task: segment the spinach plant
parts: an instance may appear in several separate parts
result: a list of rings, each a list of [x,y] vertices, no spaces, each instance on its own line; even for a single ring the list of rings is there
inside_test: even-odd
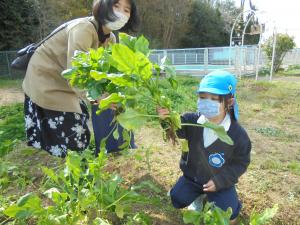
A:
[[[187,210],[183,211],[183,220],[185,224],[191,224],[189,223],[196,225],[203,224],[201,223],[208,225],[229,225],[230,218],[232,211],[229,207],[227,211],[223,211],[223,210],[215,206],[213,203],[207,202],[204,207],[203,211]]]
[[[228,208],[227,211],[223,211],[223,210],[214,205],[214,203],[207,202],[205,205],[204,209],[202,211],[188,210],[183,211],[183,220],[185,224],[192,224],[197,225],[201,224],[210,225],[229,225],[230,223],[230,219],[232,212],[231,208]],[[261,225],[266,224],[274,217],[278,210],[278,205],[274,205],[273,208],[269,208],[265,209],[263,213],[258,213],[253,210],[251,213],[249,221],[245,224],[254,225]]]
[[[97,100],[105,94],[108,96],[100,100],[98,112],[108,109],[113,104],[117,105],[116,115],[115,118],[128,132],[139,128],[143,126],[149,117],[160,121],[159,115],[149,115],[140,107],[139,100],[141,96],[148,99],[148,104],[154,108],[159,107],[169,109],[170,115],[161,122],[165,131],[168,131],[166,136],[172,139],[174,144],[176,140],[176,130],[187,124],[181,124],[180,116],[176,111],[172,110],[170,99],[163,94],[160,85],[162,81],[167,80],[169,84],[169,88],[176,89],[178,84],[175,78],[176,74],[174,68],[167,63],[166,57],[161,60],[160,64],[152,63],[149,58],[150,52],[148,40],[142,36],[137,38],[124,34],[120,34],[120,43],[111,45],[107,48],[99,48],[96,50],[91,49],[89,52],[77,52],[72,63],[72,68],[63,72],[63,76],[69,80],[70,84],[76,88],[86,90],[89,96],[93,99]],[[231,145],[232,141],[227,135],[223,128],[207,122],[205,124],[196,126],[202,126],[209,127],[215,130],[220,139]],[[129,137],[124,139],[129,143]]]
[[[81,155],[74,152],[70,152],[66,159],[65,167],[57,171],[45,167],[43,170],[48,178],[45,187],[52,187],[42,193],[29,193],[20,198],[16,203],[8,207],[4,211],[5,215],[16,220],[20,224],[26,224],[29,219],[33,220],[38,224],[56,225],[61,224],[111,224],[115,221],[124,222],[128,221],[132,224],[141,224],[137,222],[142,220],[144,224],[151,224],[149,217],[142,213],[133,211],[133,207],[141,205],[158,203],[158,200],[154,198],[151,200],[137,192],[145,188],[156,191],[160,191],[149,181],[144,182],[132,187],[127,187],[122,183],[122,179],[117,175],[110,174],[105,172],[106,158],[104,151],[102,151],[96,159],[91,153],[86,152]],[[46,205],[42,204],[44,198],[48,199]]]

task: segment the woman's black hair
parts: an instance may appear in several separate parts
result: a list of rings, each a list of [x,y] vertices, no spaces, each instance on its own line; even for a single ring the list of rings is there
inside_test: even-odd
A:
[[[118,4],[119,0],[97,0],[94,2],[93,11],[93,15],[99,24],[104,25],[109,21],[115,21],[117,18],[113,11],[113,7],[117,2]],[[134,31],[132,32],[137,31],[140,22],[135,0],[128,0],[131,6],[131,10],[130,17],[128,21],[123,28],[119,30],[125,32]]]

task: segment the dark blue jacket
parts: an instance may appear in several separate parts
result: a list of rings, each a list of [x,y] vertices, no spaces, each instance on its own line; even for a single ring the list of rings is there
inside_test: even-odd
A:
[[[227,188],[232,186],[238,182],[238,178],[245,172],[250,162],[251,142],[245,130],[235,120],[231,120],[231,124],[227,133],[232,139],[234,143],[232,146],[225,143],[218,139],[212,144],[206,148],[204,147],[203,134],[203,127],[188,126],[184,126],[179,130],[177,132],[178,137],[188,140],[189,152],[187,153],[183,153],[180,163],[180,167],[186,177],[187,177],[202,185],[206,183],[211,179],[214,181],[217,191],[221,189]],[[181,118],[182,123],[188,123],[197,124],[197,121],[200,115],[197,113],[185,113]]]

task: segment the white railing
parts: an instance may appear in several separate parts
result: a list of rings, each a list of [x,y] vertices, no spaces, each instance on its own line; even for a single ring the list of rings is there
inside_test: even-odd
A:
[[[149,58],[154,62],[158,63],[166,56],[171,64],[174,65],[178,73],[191,74],[197,74],[199,75],[204,74],[211,70],[218,69],[225,69],[234,71],[237,75],[254,74],[257,68],[265,67],[269,63],[263,51],[261,51],[258,61],[258,48],[255,44],[251,46],[236,47],[221,47],[203,48],[181,49],[171,49],[153,50]],[[0,54],[0,76],[9,76],[13,77],[18,76],[22,76],[25,74],[11,70],[9,65],[16,56],[16,51],[2,51]],[[293,65],[300,65],[300,49],[293,49],[287,53],[283,61],[284,66]]]
[[[268,65],[268,61],[266,56],[262,50],[258,57],[258,46],[252,45],[253,46],[233,47],[221,47],[205,48],[183,49],[176,49],[154,50],[150,56],[152,61],[158,63],[162,58],[166,56],[171,64],[175,66],[178,72],[186,73],[203,74],[215,69],[223,69],[232,70],[239,75],[254,74],[257,68],[259,69]],[[284,66],[300,64],[300,49],[294,49],[286,54],[283,62]]]

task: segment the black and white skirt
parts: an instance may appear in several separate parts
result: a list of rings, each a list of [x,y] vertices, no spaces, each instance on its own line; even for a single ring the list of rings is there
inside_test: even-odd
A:
[[[25,95],[24,107],[25,121],[25,126],[28,146],[31,146],[38,149],[42,149],[55,156],[61,157],[65,157],[68,150],[77,151],[83,151],[88,147],[90,140],[90,132],[87,124],[89,117],[88,109],[85,103],[81,100],[80,105],[82,110],[82,114],[77,113],[56,111],[45,109],[33,103],[29,97]]]

